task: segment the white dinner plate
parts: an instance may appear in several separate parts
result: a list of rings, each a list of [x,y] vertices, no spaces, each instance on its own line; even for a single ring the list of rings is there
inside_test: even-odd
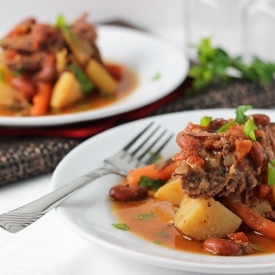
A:
[[[138,83],[136,87],[130,95],[119,101],[101,108],[77,113],[36,117],[14,117],[0,116],[0,126],[47,126],[65,124],[85,121],[99,119],[119,114],[139,108],[151,103],[167,95],[177,88],[183,81],[186,77],[189,65],[187,58],[183,52],[166,41],[154,35],[139,31],[127,28],[111,26],[98,26],[98,46],[104,60],[114,62],[125,65],[133,70],[136,74],[138,78]],[[157,74],[160,76],[157,80],[152,80]]]
[[[115,176],[106,176],[92,183],[80,190],[66,201],[63,205],[57,208],[57,212],[63,221],[79,235],[92,243],[128,258],[144,263],[172,269],[206,273],[237,274],[246,274],[270,272],[275,270],[275,254],[268,254],[260,256],[234,257],[229,257],[197,254],[178,251],[157,245],[145,240],[129,231],[122,231],[114,228],[111,223],[118,223],[111,211],[108,196],[108,192],[111,187],[119,182],[119,177]],[[122,147],[141,129],[147,125],[149,121],[155,121],[175,134],[184,129],[184,128],[189,121],[199,123],[199,119],[204,115],[223,118],[235,118],[234,110],[229,109],[215,110],[190,111],[158,116],[140,120],[117,127],[101,133],[91,138],[80,145],[70,152],[60,163],[53,174],[52,181],[52,189],[56,189],[84,173],[101,166],[104,158],[112,154]],[[168,145],[163,153],[163,157],[168,157],[177,152],[178,148],[174,139]],[[274,122],[275,120],[275,111],[252,110],[251,112],[268,114]]]

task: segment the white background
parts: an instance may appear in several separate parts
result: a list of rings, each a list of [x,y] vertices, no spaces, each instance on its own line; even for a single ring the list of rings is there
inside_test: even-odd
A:
[[[28,228],[16,234],[12,234],[0,229],[0,275],[68,275],[72,274],[83,275],[95,274],[112,275],[137,275],[141,274],[146,275],[152,274],[165,275],[189,275],[194,273],[168,270],[138,263],[122,258],[118,255],[114,255],[85,241],[69,230],[58,218],[54,210],[40,220]],[[89,0],[48,0],[44,1],[38,0],[0,0],[0,32],[3,33],[11,28],[16,23],[28,16],[35,16],[39,21],[54,22],[58,14],[64,14],[70,22],[84,12],[88,12],[92,21],[96,22],[107,21],[116,19],[125,20],[156,33],[165,38],[184,50],[185,44],[183,9],[184,0]],[[46,175],[0,188],[0,213],[4,212],[20,206],[49,192],[51,175]]]

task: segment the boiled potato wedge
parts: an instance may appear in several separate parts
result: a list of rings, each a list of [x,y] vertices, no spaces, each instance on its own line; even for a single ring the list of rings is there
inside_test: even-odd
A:
[[[56,109],[62,109],[78,101],[84,97],[81,87],[79,83],[75,77],[72,72],[67,71],[62,73],[58,80],[53,89],[50,105],[51,108]]]
[[[88,64],[85,71],[90,80],[98,87],[101,92],[106,94],[109,95],[115,95],[115,93],[117,89],[118,84],[117,82],[101,64],[97,61],[93,59],[91,59],[88,63]]]
[[[182,200],[185,195],[181,187],[181,180],[177,178],[176,179],[172,179],[166,183],[166,184],[159,188],[155,194],[154,195],[155,197],[160,199],[161,200],[169,202],[176,206],[179,206]]]
[[[225,237],[227,233],[234,232],[238,229],[242,222],[240,218],[224,206],[219,202],[214,200],[213,198],[207,199],[201,198],[193,199],[188,197],[184,197],[176,214],[174,218],[174,225],[182,234],[195,240],[204,240],[213,237]]]
[[[62,31],[63,36],[65,40],[69,46],[75,58],[76,58],[80,65],[84,66],[89,60],[93,53],[93,51],[89,44],[85,41],[77,39],[71,32],[67,31]]]
[[[4,82],[0,82],[0,105],[10,107],[8,106],[12,106],[14,104],[15,96],[17,92],[17,91],[14,90],[9,84]]]
[[[60,74],[61,74],[66,66],[67,64],[67,49],[63,48],[63,49],[57,52],[56,55],[56,69],[59,75]]]

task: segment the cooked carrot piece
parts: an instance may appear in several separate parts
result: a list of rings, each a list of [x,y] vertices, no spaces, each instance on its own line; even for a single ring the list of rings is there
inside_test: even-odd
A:
[[[238,161],[239,159],[239,161],[243,159],[250,151],[252,147],[252,141],[250,140],[236,140],[236,156]]]
[[[107,64],[106,67],[107,71],[116,79],[118,80],[121,79],[123,71],[123,70],[122,66],[114,64]]]
[[[247,206],[239,202],[234,201],[227,199],[225,202],[227,207],[233,212],[241,218],[245,224],[254,230],[268,237],[275,239],[275,222],[273,222],[265,218]]]
[[[34,95],[33,100],[33,104],[29,111],[29,114],[32,116],[37,116],[44,115],[47,113],[50,101],[52,90],[52,89],[51,85],[43,82],[38,82],[38,90],[36,94]]]
[[[135,170],[131,170],[128,175],[127,178],[127,183],[132,186],[136,186],[139,181],[141,176],[147,176],[153,179],[161,179],[165,181],[167,181],[178,166],[176,162],[171,162],[166,165],[165,166],[160,168],[157,164],[152,164],[145,166],[142,167]]]

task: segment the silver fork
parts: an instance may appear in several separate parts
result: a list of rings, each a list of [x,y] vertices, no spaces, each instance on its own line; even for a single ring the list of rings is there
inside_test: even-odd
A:
[[[126,176],[130,170],[153,162],[159,155],[162,150],[174,135],[167,133],[167,130],[162,130],[152,122],[148,125],[140,132],[125,146],[115,154],[105,159],[103,167],[93,170],[48,194],[28,204],[16,209],[0,215],[0,227],[12,233],[18,232],[32,224],[66,199],[83,186],[100,177],[110,174],[116,174],[122,176]]]

